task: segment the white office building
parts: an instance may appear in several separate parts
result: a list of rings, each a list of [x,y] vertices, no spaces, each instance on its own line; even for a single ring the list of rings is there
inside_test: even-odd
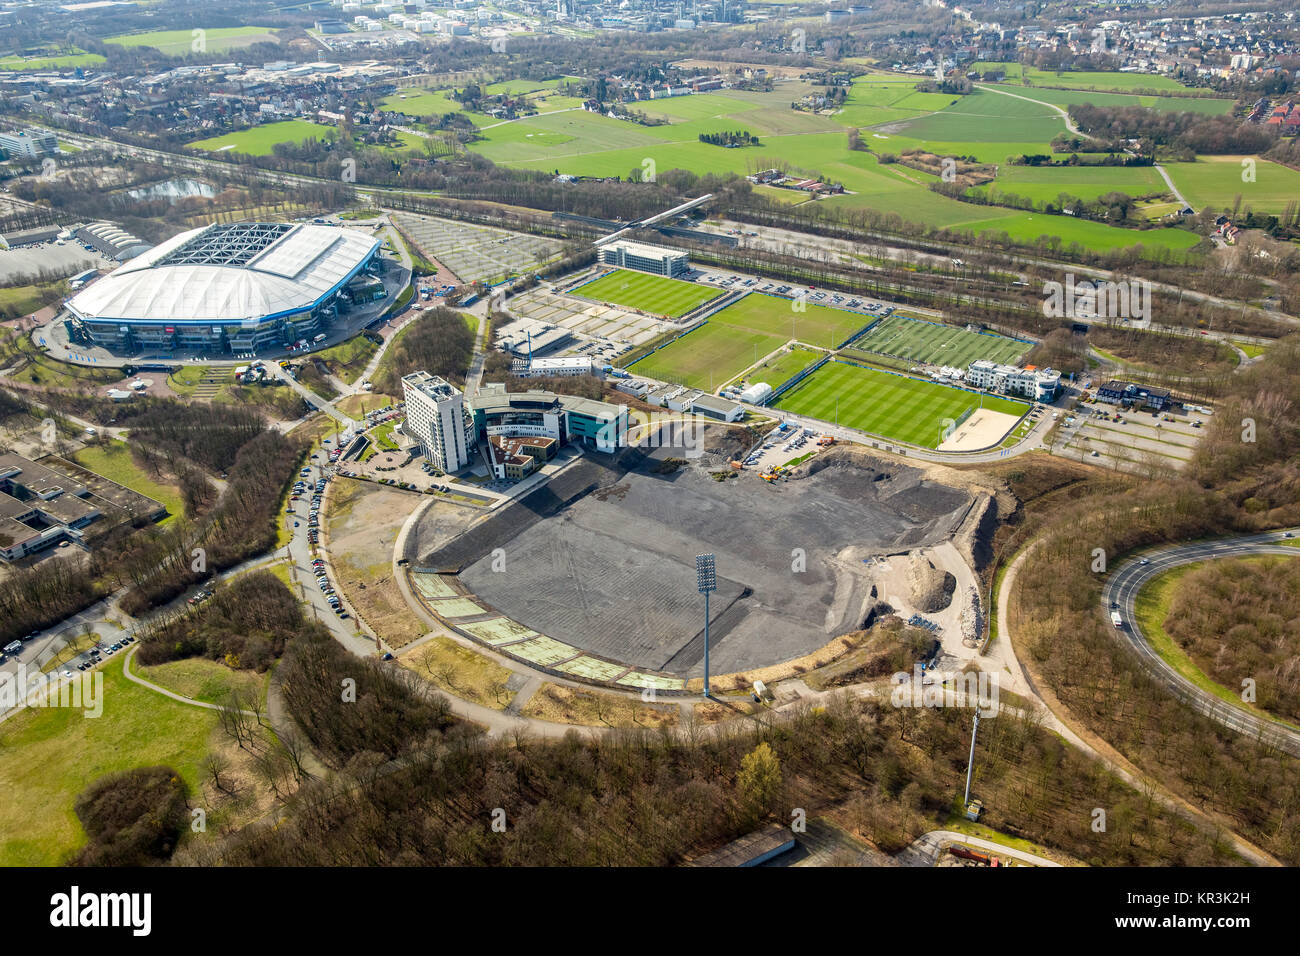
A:
[[[420,370],[402,378],[403,394],[406,405],[406,434],[421,445],[427,458],[444,473],[453,473],[467,466],[475,443],[473,421],[466,409],[462,392],[441,378]]]
[[[998,393],[1015,395],[1041,402],[1053,402],[1060,388],[1060,373],[1052,369],[1041,369],[1031,366],[1022,369],[1015,366],[995,363],[989,360],[977,360],[970,365],[966,375],[966,384]]]
[[[32,128],[19,132],[0,132],[0,148],[6,157],[34,158],[54,154],[58,152],[58,143],[56,135],[50,131]]]
[[[678,250],[631,241],[617,241],[600,248],[601,262],[606,265],[636,270],[669,277],[676,277],[689,271],[689,258],[687,254]]]

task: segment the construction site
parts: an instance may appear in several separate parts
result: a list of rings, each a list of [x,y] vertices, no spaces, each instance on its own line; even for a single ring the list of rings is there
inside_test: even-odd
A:
[[[736,672],[777,664],[812,653],[838,636],[861,630],[880,605],[879,579],[896,579],[887,561],[926,548],[961,566],[967,563],[949,543],[958,528],[977,520],[977,493],[927,478],[920,470],[845,449],[828,452],[766,484],[755,470],[732,471],[733,448],[715,439],[712,453],[690,461],[672,456],[673,449],[629,449],[615,457],[588,456],[555,476],[548,484],[478,521],[450,520],[434,508],[410,535],[406,557],[416,566],[440,574],[487,614],[500,615],[536,633],[610,661],[687,679],[703,674],[705,604],[695,585],[695,555],[713,552],[717,557],[717,589],[710,602],[710,656],[712,673]],[[975,580],[968,566],[959,581],[927,560],[913,568],[899,567],[899,607],[943,611],[964,604]],[[949,629],[959,634],[961,610],[953,610]]]

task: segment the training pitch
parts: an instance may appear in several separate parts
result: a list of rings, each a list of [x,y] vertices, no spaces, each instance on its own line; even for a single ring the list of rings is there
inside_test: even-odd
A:
[[[721,290],[708,286],[630,270],[616,270],[572,290],[577,295],[658,315],[677,317],[720,295]]]
[[[873,320],[870,316],[846,310],[806,303],[780,297],[751,292],[736,302],[711,315],[704,324],[634,364],[632,370],[638,375],[712,391],[733,379],[746,369],[792,340],[824,348],[835,347]]]
[[[937,448],[949,423],[958,420],[967,409],[982,407],[1020,418],[1029,408],[1025,403],[989,395],[983,395],[936,383],[832,361],[794,387],[777,402],[776,408],[927,448]]]
[[[966,368],[973,361],[987,359],[1002,364],[1015,364],[1030,348],[1030,344],[996,334],[968,331],[963,328],[891,314],[852,343],[856,348],[920,363]]]

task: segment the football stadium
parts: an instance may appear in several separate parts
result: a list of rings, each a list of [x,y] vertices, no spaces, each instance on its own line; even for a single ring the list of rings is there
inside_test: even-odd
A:
[[[67,301],[70,336],[119,353],[146,349],[212,352],[256,351],[312,339],[340,315],[385,295],[383,283],[374,275],[381,267],[379,240],[358,231],[323,225],[299,223],[235,223],[211,225],[185,232],[132,259]]]

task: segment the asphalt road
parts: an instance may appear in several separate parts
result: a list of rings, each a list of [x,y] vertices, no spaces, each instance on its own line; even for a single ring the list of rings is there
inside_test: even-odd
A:
[[[1199,712],[1228,728],[1265,741],[1294,756],[1300,756],[1300,731],[1232,704],[1192,683],[1157,654],[1137,623],[1136,599],[1143,586],[1163,572],[1184,565],[1216,558],[1268,554],[1300,556],[1300,549],[1284,543],[1284,534],[1300,534],[1300,529],[1258,535],[1172,546],[1144,553],[1143,557],[1125,562],[1111,574],[1104,588],[1102,609],[1108,620],[1112,609],[1118,609],[1124,625],[1116,630],[1120,639],[1133,649],[1148,672],[1179,698]]]

